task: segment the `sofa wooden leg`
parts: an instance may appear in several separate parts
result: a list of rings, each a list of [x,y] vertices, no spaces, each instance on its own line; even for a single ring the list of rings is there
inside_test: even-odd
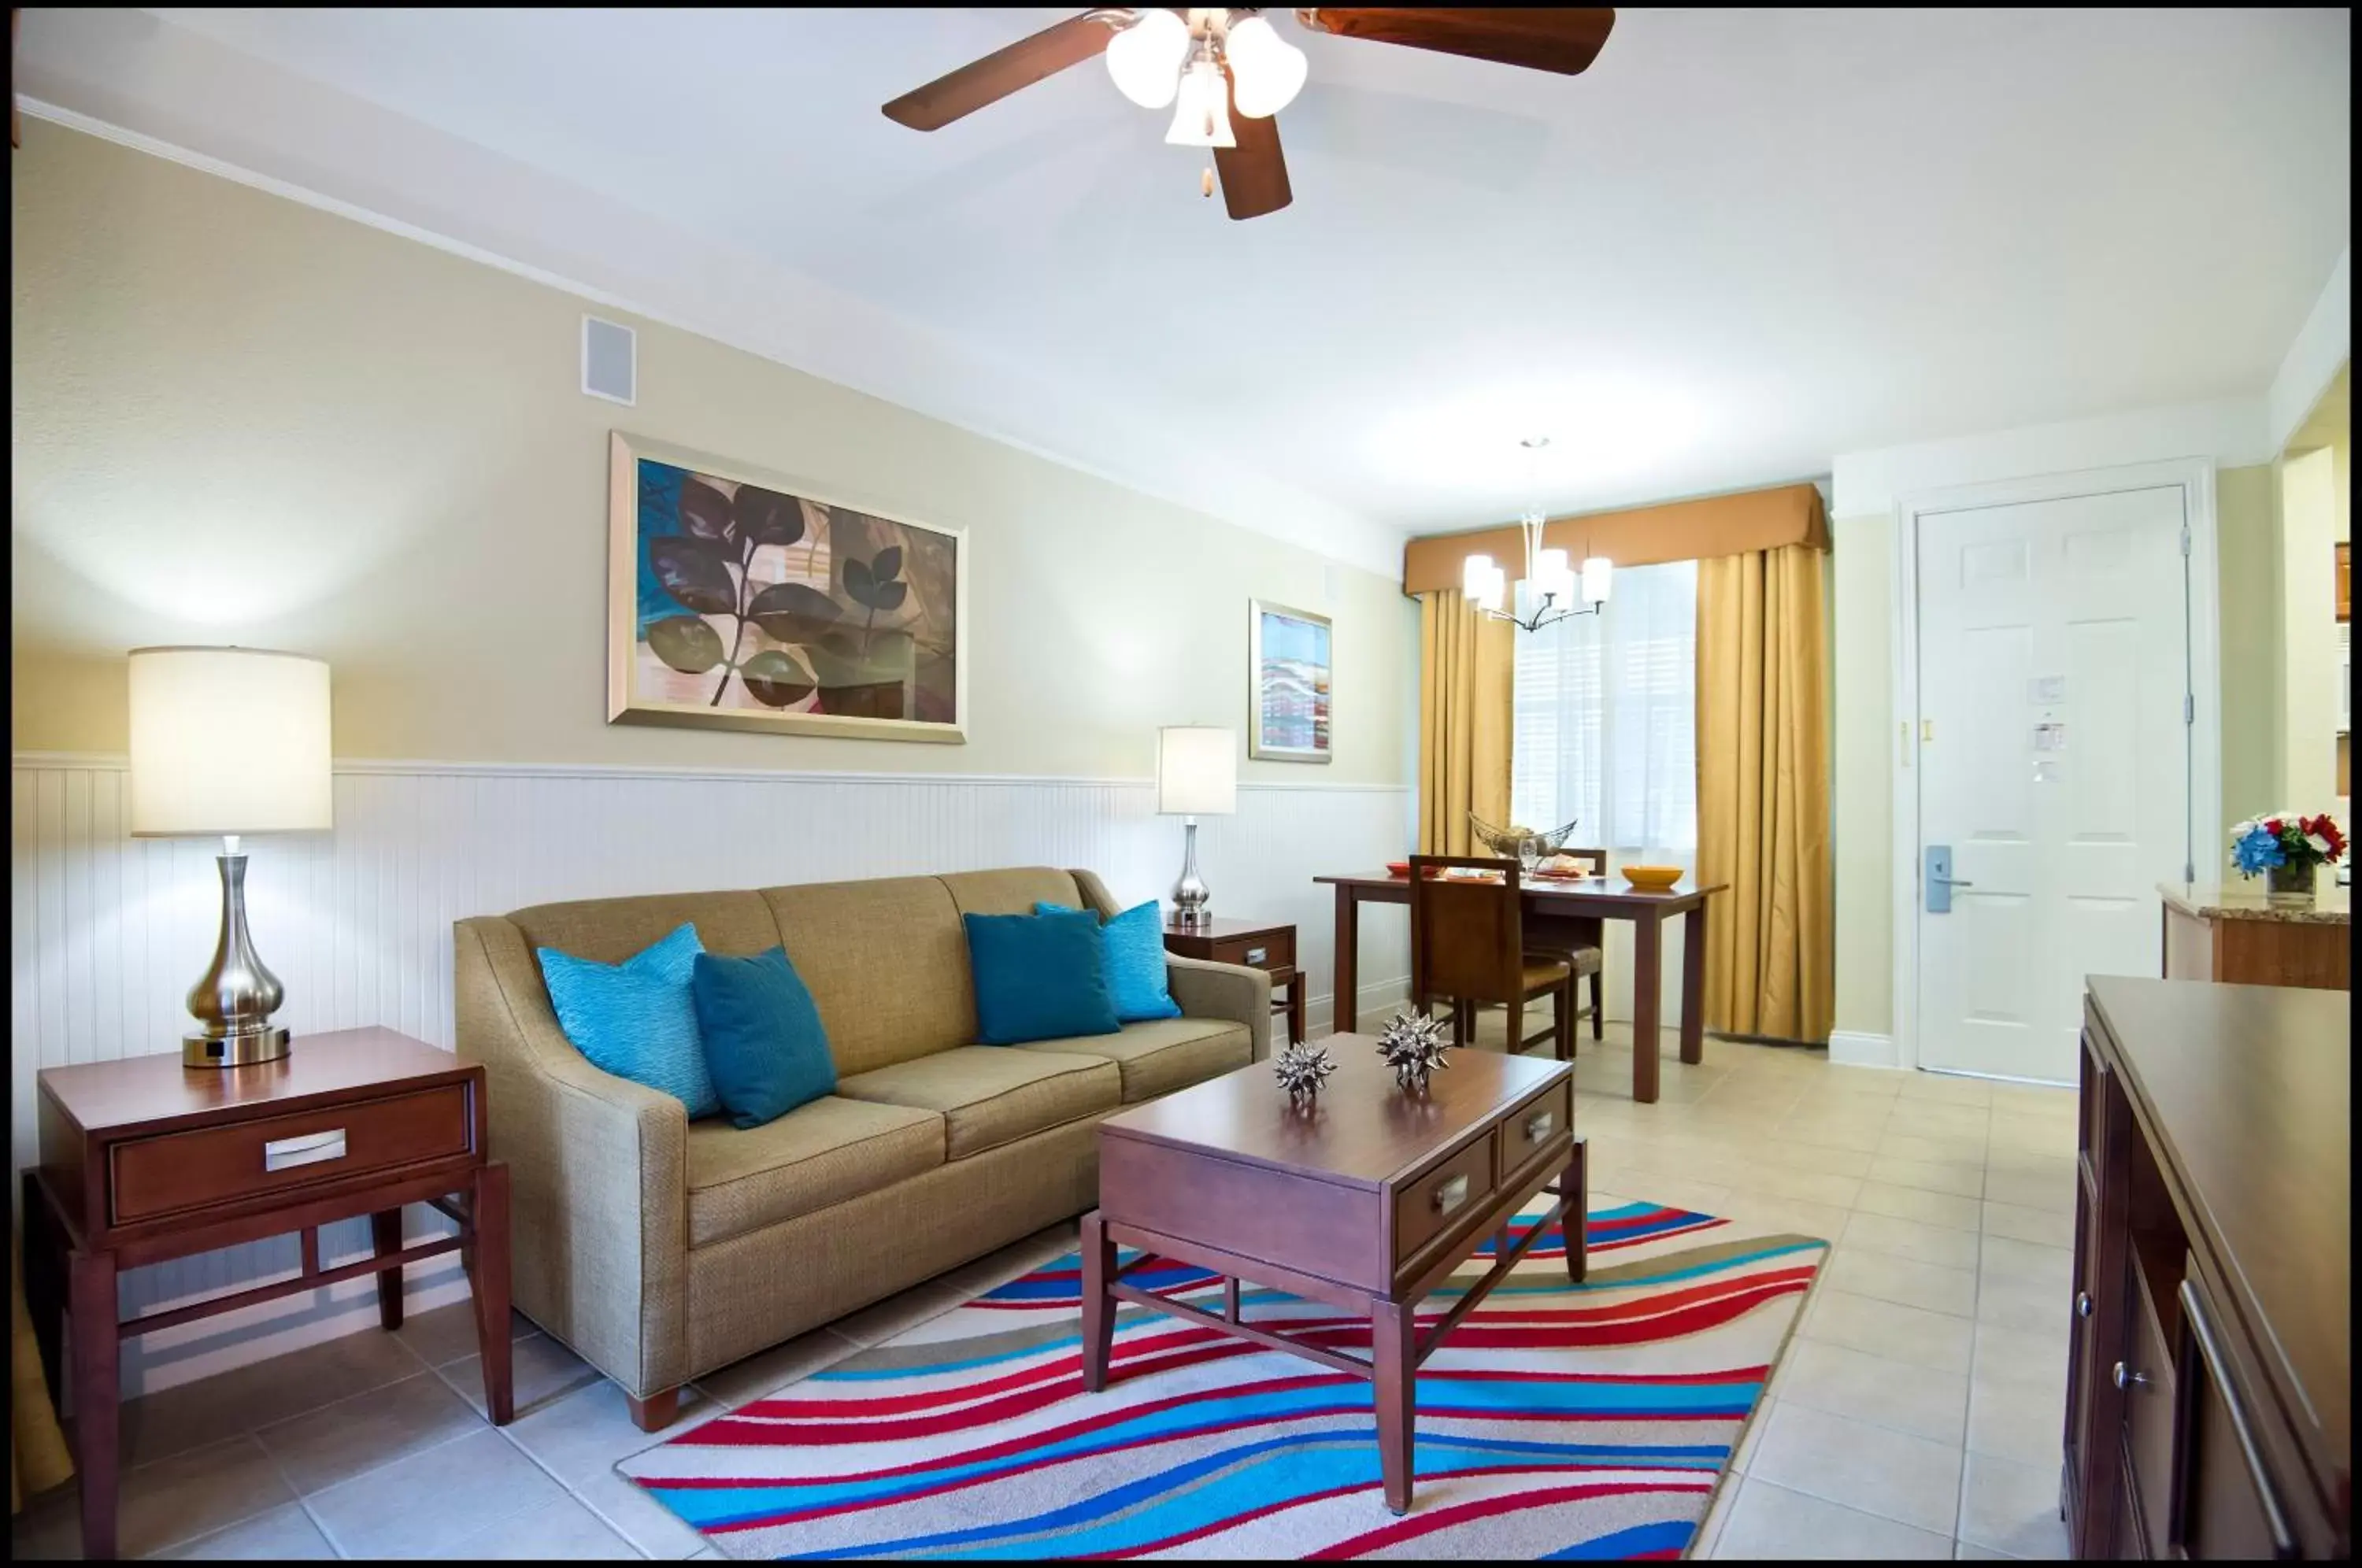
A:
[[[675,1420],[679,1415],[680,1388],[677,1386],[643,1397],[626,1395],[632,1421],[643,1431],[653,1433],[662,1430]]]

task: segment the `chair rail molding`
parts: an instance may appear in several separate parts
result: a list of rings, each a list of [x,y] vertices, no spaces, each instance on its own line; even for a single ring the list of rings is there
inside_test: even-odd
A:
[[[289,999],[278,1016],[299,1034],[379,1023],[450,1047],[453,921],[537,903],[671,890],[743,888],[1037,864],[1095,868],[1127,902],[1158,898],[1180,856],[1179,824],[1156,815],[1150,778],[711,769],[347,759],[335,765],[335,830],[248,840],[250,922]],[[12,756],[12,1153],[19,1168],[37,1159],[36,1076],[40,1067],[179,1049],[187,993],[215,938],[219,893],[211,840],[130,838],[127,764],[124,756],[21,753]],[[1408,785],[1242,779],[1238,813],[1201,823],[1199,852],[1220,910],[1297,924],[1301,961],[1319,984],[1333,974],[1331,900],[1315,874],[1383,863],[1402,848]],[[374,1294],[363,1280],[126,1342],[125,1395],[151,1391],[375,1323]],[[293,1269],[292,1236],[127,1272],[119,1287],[126,1313],[162,1309]],[[1388,1006],[1407,990],[1407,930],[1399,918],[1363,932],[1360,967],[1363,1009]],[[414,1269],[408,1290],[416,1308],[465,1297],[458,1270]],[[324,1257],[359,1256],[370,1248],[368,1226],[356,1220],[324,1236]],[[1309,1020],[1325,1031],[1331,998],[1308,997]],[[412,1228],[434,1234],[440,1217],[414,1209]]]

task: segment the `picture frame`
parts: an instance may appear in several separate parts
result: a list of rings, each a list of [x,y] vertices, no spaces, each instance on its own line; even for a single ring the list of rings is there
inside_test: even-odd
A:
[[[968,543],[966,532],[847,502],[796,478],[617,430],[610,439],[608,721],[942,744],[964,744],[968,712]]]
[[[1327,764],[1333,756],[1333,624],[1324,615],[1254,599],[1250,603],[1250,693],[1249,756],[1254,759]]]

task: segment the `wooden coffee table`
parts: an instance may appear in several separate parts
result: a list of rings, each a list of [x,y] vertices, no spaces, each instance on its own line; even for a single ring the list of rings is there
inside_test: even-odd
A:
[[[1411,1507],[1415,1370],[1555,1222],[1567,1218],[1566,1267],[1571,1281],[1584,1279],[1584,1146],[1572,1132],[1572,1068],[1565,1064],[1472,1050],[1453,1051],[1422,1099],[1400,1092],[1367,1035],[1340,1034],[1328,1043],[1339,1066],[1310,1112],[1293,1111],[1266,1063],[1254,1065],[1110,1117],[1100,1124],[1100,1207],[1082,1219],[1084,1384],[1093,1393],[1105,1386],[1119,1300],[1130,1301],[1372,1380],[1385,1501],[1397,1515]],[[1241,1278],[1370,1317],[1373,1352],[1368,1361],[1302,1342],[1242,1318]],[[1125,1281],[1115,1264],[1118,1243],[1221,1274],[1227,1281],[1222,1314],[1158,1297]],[[1416,1305],[1491,1235],[1502,1238],[1495,1265],[1421,1336],[1416,1331]],[[1509,1224],[1522,1206],[1546,1188],[1559,1198],[1547,1214],[1513,1240]]]

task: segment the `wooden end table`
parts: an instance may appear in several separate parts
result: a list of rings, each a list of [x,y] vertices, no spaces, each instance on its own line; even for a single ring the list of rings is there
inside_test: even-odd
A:
[[[1177,956],[1262,968],[1269,974],[1275,996],[1274,1015],[1286,1018],[1289,1043],[1301,1043],[1305,1038],[1306,977],[1296,962],[1296,928],[1290,923],[1215,917],[1208,923],[1186,926],[1173,923],[1168,918],[1163,931],[1165,951]]]
[[[119,1340],[374,1273],[383,1329],[403,1323],[402,1267],[457,1249],[471,1279],[490,1418],[498,1426],[512,1419],[507,1167],[487,1158],[483,1067],[388,1029],[366,1028],[302,1036],[282,1060],[228,1069],[183,1067],[178,1052],[42,1070],[38,1077],[40,1165],[23,1173],[28,1298],[51,1391],[61,1386],[60,1325],[71,1314],[73,1423],[85,1559],[116,1555]],[[300,1231],[300,1275],[187,1306],[119,1321],[116,1284],[119,1271],[292,1231]],[[371,1216],[373,1256],[322,1269],[315,1228],[364,1214]],[[459,1234],[403,1246],[402,1205],[426,1202],[458,1222]]]
[[[1454,1051],[1423,1098],[1403,1094],[1364,1035],[1333,1037],[1338,1068],[1310,1111],[1295,1111],[1264,1065],[1236,1070],[1100,1122],[1100,1206],[1082,1220],[1083,1385],[1093,1393],[1106,1386],[1118,1300],[1131,1302],[1325,1364],[1373,1382],[1385,1503],[1397,1515],[1411,1507],[1416,1370],[1552,1225],[1565,1220],[1567,1276],[1584,1278],[1584,1143],[1573,1136],[1571,1066],[1472,1050]],[[1365,1361],[1244,1320],[1240,1309],[1241,1278],[1370,1317],[1373,1354]],[[1226,1276],[1222,1314],[1164,1298],[1126,1282],[1115,1264],[1119,1242]],[[1421,1337],[1415,1308],[1490,1235],[1501,1239],[1495,1265]],[[1514,1241],[1510,1223],[1527,1201],[1548,1189],[1558,1202]]]

